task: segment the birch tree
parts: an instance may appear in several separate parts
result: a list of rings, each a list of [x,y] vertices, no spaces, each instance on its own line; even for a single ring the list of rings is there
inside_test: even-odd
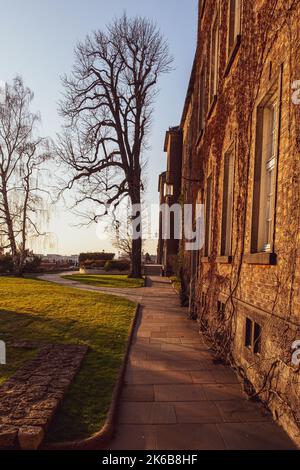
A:
[[[36,126],[39,120],[39,115],[31,112],[30,107],[33,97],[32,91],[25,86],[21,77],[16,77],[11,85],[6,84],[2,92],[0,106],[0,237],[3,250],[9,250],[12,256],[15,275],[21,275],[26,261],[28,237],[41,235],[38,225],[38,216],[41,209],[44,189],[38,188],[38,176],[44,164],[50,157],[45,140],[35,136]]]

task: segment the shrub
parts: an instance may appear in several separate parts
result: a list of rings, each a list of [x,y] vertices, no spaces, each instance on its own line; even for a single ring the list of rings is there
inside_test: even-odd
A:
[[[126,260],[118,261],[110,260],[106,262],[104,267],[105,271],[117,270],[120,271],[126,271],[130,269],[130,262]]]
[[[90,268],[103,268],[105,264],[108,261],[102,260],[91,260],[89,259],[81,263],[80,264],[81,267]]]
[[[0,272],[3,273],[12,272],[13,270],[13,265],[12,256],[9,254],[1,254],[0,257]]]
[[[86,262],[87,260],[92,262],[102,260],[106,261],[109,260],[113,260],[113,259],[115,255],[114,253],[96,252],[92,253],[80,253],[79,258],[79,263],[82,264]]]
[[[24,268],[24,272],[31,273],[39,272],[41,269],[41,259],[39,256],[33,255],[33,257],[29,260],[26,261]]]

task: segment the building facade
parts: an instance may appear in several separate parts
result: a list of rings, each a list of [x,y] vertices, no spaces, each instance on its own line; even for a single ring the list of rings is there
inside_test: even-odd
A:
[[[184,286],[190,298],[191,317],[197,318],[201,329],[210,339],[216,352],[222,360],[230,361],[244,379],[244,384],[250,395],[259,397],[270,408],[274,416],[300,447],[300,373],[299,369],[300,311],[300,265],[299,261],[300,193],[299,177],[300,173],[300,0],[201,0],[199,6],[197,48],[181,122],[182,146],[181,200],[186,204],[204,204],[205,226],[204,246],[196,252],[186,250],[184,240],[179,247],[180,270]]]
[[[167,171],[162,173],[159,177],[158,191],[160,195],[160,208],[165,204],[166,212],[175,204],[179,203],[181,191],[182,150],[182,132],[179,126],[175,127],[171,127],[166,133],[164,147],[167,159]],[[158,245],[157,262],[163,266],[163,270],[166,275],[172,275],[177,271],[178,261],[179,239],[174,231],[174,222],[173,213],[170,217],[164,217],[164,210],[160,211]]]

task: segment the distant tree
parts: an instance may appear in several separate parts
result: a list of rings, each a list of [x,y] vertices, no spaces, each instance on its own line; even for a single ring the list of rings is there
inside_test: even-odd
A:
[[[132,238],[130,228],[130,221],[126,221],[122,223],[118,220],[113,223],[112,228],[112,236],[113,238],[112,245],[122,253],[126,254],[132,262]]]
[[[157,92],[157,83],[160,75],[169,72],[172,60],[167,44],[156,26],[150,20],[138,17],[130,19],[125,14],[120,18],[115,20],[104,32],[98,31],[86,38],[85,42],[78,44],[75,51],[76,59],[71,76],[63,78],[65,96],[61,106],[61,111],[66,120],[66,126],[58,141],[57,152],[59,159],[68,169],[68,177],[63,186],[69,189],[75,187],[77,196],[75,206],[89,200],[102,208],[103,212],[90,214],[91,220],[97,221],[99,216],[106,214],[107,205],[116,205],[125,197],[129,197],[133,207],[139,208],[143,189],[142,176],[142,156],[146,143],[153,112],[154,99]],[[132,240],[132,277],[141,277],[141,253],[142,237]],[[135,210],[132,217],[132,223],[136,224],[139,211]]]
[[[2,250],[9,250],[12,257],[14,275],[22,275],[27,255],[27,243],[29,235],[36,236],[41,234],[38,225],[38,217],[42,202],[42,194],[45,190],[38,187],[39,174],[44,164],[50,157],[45,140],[35,136],[36,125],[40,117],[30,111],[30,105],[33,99],[33,94],[29,88],[25,87],[21,77],[16,77],[11,85],[6,85],[1,97],[0,106],[0,236]]]

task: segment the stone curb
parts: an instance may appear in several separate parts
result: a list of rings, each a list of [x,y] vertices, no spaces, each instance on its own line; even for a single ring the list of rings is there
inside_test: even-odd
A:
[[[39,450],[101,450],[105,449],[112,439],[115,433],[118,414],[118,410],[122,388],[126,371],[130,351],[136,328],[140,315],[140,304],[137,304],[135,311],[134,317],[131,324],[131,328],[128,339],[125,353],[122,365],[119,371],[116,383],[113,392],[112,399],[107,416],[106,420],[101,430],[90,437],[85,439],[79,440],[62,442],[45,444],[40,446]]]

